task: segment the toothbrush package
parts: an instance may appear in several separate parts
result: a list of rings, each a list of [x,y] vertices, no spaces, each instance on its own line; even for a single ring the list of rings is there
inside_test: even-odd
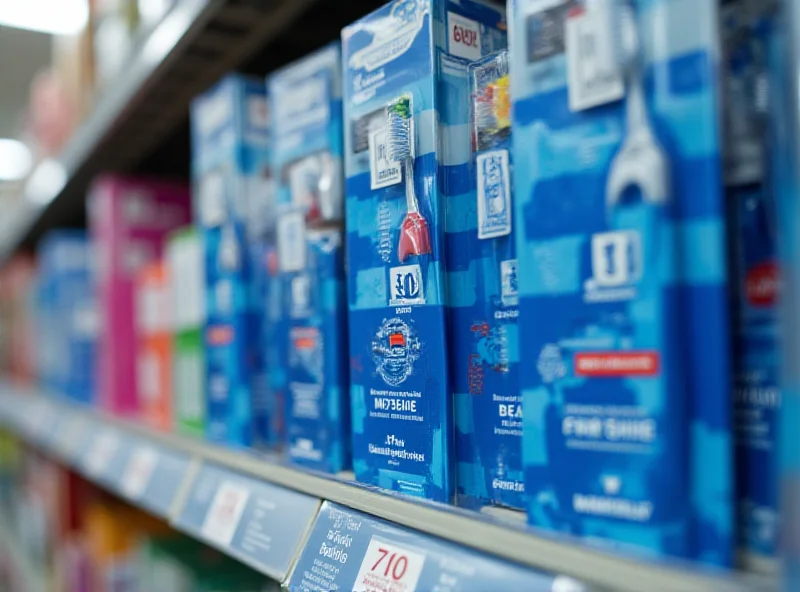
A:
[[[267,309],[270,291],[274,289],[272,278],[275,272],[274,255],[276,248],[276,184],[272,169],[272,117],[264,85],[263,96],[256,94],[258,105],[265,110],[259,120],[258,147],[254,157],[253,167],[247,180],[247,219],[245,224],[247,265],[249,276],[248,287],[248,331],[249,380],[252,400],[253,444],[259,448],[273,448],[281,444],[280,390],[272,387],[270,373],[277,372],[276,367],[268,364],[273,349],[280,344],[272,338],[274,329],[271,325]]]
[[[278,330],[279,336],[273,347],[284,352],[286,367],[285,411],[286,451],[291,461],[325,472],[337,472],[350,467],[349,378],[347,348],[347,302],[345,290],[343,239],[342,111],[341,96],[341,51],[337,42],[272,74],[267,82],[273,115],[273,168],[278,181],[277,204],[277,255],[282,324]]]
[[[774,3],[749,0],[736,0],[723,4],[721,16],[724,55],[725,109],[725,184],[728,203],[733,304],[733,350],[734,434],[736,445],[736,483],[739,548],[748,566],[757,567],[757,561],[776,557],[779,513],[777,423],[781,405],[778,306],[779,271],[774,201],[767,177],[767,98],[763,87],[767,73],[767,52],[774,25]]]
[[[237,446],[251,446],[254,440],[253,383],[263,372],[259,368],[261,337],[254,316],[252,290],[252,263],[248,240],[251,231],[248,224],[263,180],[263,169],[268,166],[268,125],[266,95],[262,81],[230,74],[213,88],[193,101],[191,113],[193,143],[192,166],[195,214],[205,251],[206,323],[204,334],[206,361],[207,438]]]
[[[395,0],[343,30],[346,198],[354,473],[357,480],[406,494],[447,502],[454,494],[453,422],[446,353],[443,186],[459,178],[445,167],[470,162],[467,63],[503,46],[503,11],[480,1]]]
[[[518,387],[518,309],[516,248],[512,226],[511,166],[510,153],[511,136],[508,53],[504,50],[469,65],[469,84],[472,106],[471,128],[474,151],[471,163],[450,170],[452,177],[467,170],[472,187],[446,195],[446,250],[449,317],[449,356],[455,418],[457,473],[457,492],[461,506],[501,505],[516,508],[523,508],[524,480],[522,466],[522,405]]]
[[[203,246],[199,232],[190,226],[174,231],[169,238],[166,253],[171,300],[171,316],[172,382],[171,386],[173,418],[173,428],[178,434],[198,437],[204,436],[206,423],[205,378],[205,360],[203,342],[206,310],[204,260]]]
[[[97,393],[96,359],[98,340],[98,315],[92,252],[92,244],[84,231],[62,229],[50,231],[42,237],[37,250],[38,268],[38,301],[42,315],[36,314],[41,323],[36,328],[36,334],[41,336],[39,356],[39,378],[48,389],[82,403],[94,403]]]
[[[519,269],[520,386],[524,405],[523,455],[529,523],[655,556],[673,555],[721,565],[731,564],[733,477],[731,464],[729,324],[726,278],[725,211],[722,191],[717,80],[718,13],[716,4],[666,0],[598,2],[512,0],[511,71],[516,238]]]

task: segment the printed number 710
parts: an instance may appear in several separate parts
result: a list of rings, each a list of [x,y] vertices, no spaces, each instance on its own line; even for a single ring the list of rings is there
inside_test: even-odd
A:
[[[389,549],[379,548],[378,552],[380,556],[371,568],[371,571],[375,572],[388,556],[388,560],[385,564],[383,571],[384,578],[390,576],[396,581],[401,580],[405,574],[408,567],[408,558],[404,555],[399,555],[395,552],[390,553]]]

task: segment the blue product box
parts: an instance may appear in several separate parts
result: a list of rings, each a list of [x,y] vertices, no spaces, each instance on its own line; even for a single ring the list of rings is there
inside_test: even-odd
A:
[[[350,313],[351,394],[353,419],[354,470],[357,480],[406,494],[442,501],[451,501],[454,491],[453,418],[447,363],[444,272],[444,196],[469,192],[469,108],[466,64],[504,46],[504,11],[495,6],[469,0],[396,0],[342,30],[343,38],[348,285]]]
[[[249,247],[253,233],[250,226],[256,193],[263,187],[264,170],[268,165],[268,119],[265,88],[262,81],[233,74],[227,76],[213,88],[194,100],[191,108],[193,196],[196,222],[203,235],[207,289],[207,318],[204,338],[206,351],[208,417],[207,438],[237,446],[251,446],[254,440],[253,380],[259,381],[264,374],[257,366],[260,360],[261,336],[254,320],[252,279],[253,271],[252,251]]]
[[[43,346],[46,350],[44,355],[45,377],[46,387],[81,403],[93,403],[96,395],[96,371],[95,364],[98,329],[98,315],[94,284],[91,242],[84,231],[74,230],[55,230],[47,233],[40,241],[38,250],[39,270],[39,286],[44,299],[45,319]]]
[[[721,16],[724,55],[725,105],[725,180],[729,211],[733,306],[733,341],[734,435],[736,443],[737,481],[738,546],[749,564],[776,555],[779,512],[777,426],[781,405],[778,305],[779,272],[775,207],[770,185],[765,182],[767,171],[767,101],[763,86],[767,73],[767,52],[775,16],[773,3],[749,0],[734,0],[723,4]]]
[[[350,442],[349,381],[347,347],[347,319],[343,243],[342,109],[341,94],[341,49],[337,42],[272,74],[268,81],[270,103],[275,116],[272,136],[274,149],[273,167],[278,180],[277,201],[278,205],[277,244],[281,306],[280,339],[273,346],[284,350],[286,399],[285,422],[287,454],[291,461],[325,472],[337,472],[350,467]]]
[[[656,555],[674,555],[727,566],[732,562],[733,483],[730,424],[730,371],[725,212],[721,173],[717,77],[719,33],[717,3],[668,0],[617,2],[511,0],[511,73],[516,233],[520,284],[520,381],[524,411],[523,455],[529,523],[585,537],[589,541]]]
[[[265,257],[266,261],[266,274],[263,278],[265,282],[264,290],[265,302],[262,351],[264,352],[267,371],[267,397],[270,410],[269,423],[270,442],[279,447],[285,442],[285,407],[288,370],[286,326],[286,320],[283,313],[284,289],[280,275],[276,242],[269,242],[266,247]]]
[[[800,588],[800,549],[794,544],[792,535],[797,532],[797,520],[800,495],[800,448],[797,444],[797,427],[800,423],[800,375],[796,361],[800,352],[800,319],[797,296],[800,292],[800,179],[797,164],[800,153],[800,138],[796,132],[798,121],[798,102],[797,89],[800,73],[796,48],[799,29],[798,10],[800,6],[796,2],[780,3],[781,13],[768,40],[769,122],[769,185],[772,189],[776,213],[777,229],[777,249],[780,268],[780,295],[779,299],[781,326],[780,360],[781,366],[781,404],[778,416],[778,459],[781,522],[780,527],[781,534],[793,533],[779,541],[779,583],[785,591]]]
[[[523,508],[524,480],[522,461],[522,405],[518,382],[518,308],[516,248],[512,226],[510,98],[508,92],[508,52],[501,51],[469,65],[469,81],[472,106],[472,143],[474,154],[468,174],[472,184],[468,192],[446,196],[446,247],[450,342],[450,373],[454,399],[457,467],[457,495],[461,506],[501,505],[516,508]]]

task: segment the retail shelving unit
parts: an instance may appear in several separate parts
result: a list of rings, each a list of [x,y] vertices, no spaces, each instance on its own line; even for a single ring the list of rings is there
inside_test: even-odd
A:
[[[272,455],[226,449],[200,441],[157,432],[66,403],[57,396],[23,389],[0,381],[0,423],[15,434],[118,495],[292,587],[304,582],[335,582],[337,577],[359,578],[398,575],[379,563],[375,541],[388,553],[402,553],[408,567],[402,571],[407,590],[539,590],[708,591],[770,590],[778,587],[772,578],[702,569],[678,563],[660,563],[604,552],[578,541],[527,528],[521,522],[413,500],[359,485],[344,476],[334,477],[298,470]],[[170,141],[186,122],[190,100],[224,73],[261,54],[263,73],[334,37],[341,23],[313,13],[324,2],[345,22],[381,1],[273,0],[180,0],[164,20],[143,37],[120,78],[105,87],[91,116],[77,131],[58,158],[41,163],[26,186],[18,207],[0,217],[0,262],[24,245],[32,245],[41,233],[84,211],[86,192],[93,176],[101,171],[152,172],[141,164],[168,150]],[[297,44],[264,54],[297,26]],[[188,141],[180,144],[188,162]],[[336,565],[341,574],[319,567]]]
[[[161,22],[140,37],[130,59],[118,77],[98,91],[98,99],[90,116],[76,131],[58,157],[42,161],[30,176],[18,206],[0,217],[0,260],[4,260],[23,244],[30,244],[47,229],[82,215],[86,192],[94,175],[104,171],[130,172],[155,152],[185,123],[191,99],[212,84],[222,75],[243,65],[287,31],[322,0],[180,0]],[[335,38],[337,24],[332,22],[329,29],[321,30],[313,19],[303,23],[303,34],[294,47]],[[277,55],[266,61],[271,65],[279,64],[283,54],[287,60],[297,56],[284,43]],[[188,141],[180,148],[188,156]],[[186,171],[166,171],[185,175]],[[163,165],[156,172],[165,173]],[[338,11],[346,14],[345,7]]]
[[[527,581],[525,590],[572,590],[577,581],[591,589],[631,591],[771,590],[777,586],[771,578],[701,569],[673,562],[659,563],[606,553],[576,541],[525,528],[521,523],[406,498],[356,484],[346,478],[311,473],[287,465],[274,455],[226,449],[205,442],[152,431],[137,424],[108,417],[4,382],[0,386],[0,419],[6,428],[85,475],[89,479],[150,512],[168,519],[180,530],[217,547],[274,578],[294,585],[311,576],[315,560],[343,553],[356,555],[341,565],[342,572],[361,569],[369,562],[369,545],[376,536],[399,549],[415,550],[419,561],[440,556],[438,573],[442,580],[466,576],[461,569],[470,565],[469,583],[501,575],[506,590]]]

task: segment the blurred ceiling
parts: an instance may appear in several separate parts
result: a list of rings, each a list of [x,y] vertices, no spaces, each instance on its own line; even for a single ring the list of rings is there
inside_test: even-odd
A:
[[[46,34],[0,26],[0,138],[9,137],[19,137],[23,130],[24,111],[27,104],[31,81],[37,72],[51,63],[51,36]]]

